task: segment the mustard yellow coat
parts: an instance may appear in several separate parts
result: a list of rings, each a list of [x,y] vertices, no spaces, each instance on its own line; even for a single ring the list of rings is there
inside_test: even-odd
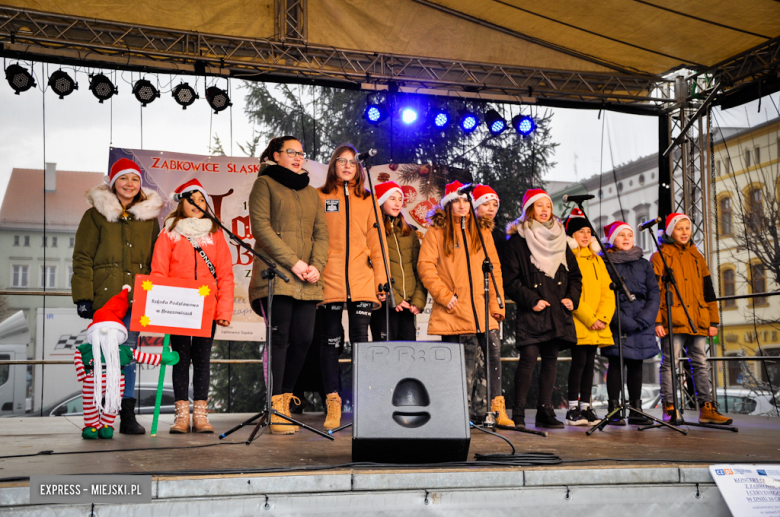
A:
[[[569,245],[577,260],[582,276],[582,290],[579,305],[573,313],[578,345],[597,345],[601,347],[609,346],[614,344],[613,336],[609,326],[615,312],[615,294],[610,288],[611,279],[603,259],[597,253],[600,249],[594,237],[588,248],[581,248],[573,238],[568,239]],[[597,331],[589,329],[598,319],[607,324],[605,328]]]

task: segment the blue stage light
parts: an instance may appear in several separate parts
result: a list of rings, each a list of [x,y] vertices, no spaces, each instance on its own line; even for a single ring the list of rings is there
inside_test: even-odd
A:
[[[533,118],[529,116],[518,115],[513,118],[512,123],[513,126],[518,133],[523,136],[528,136],[536,130],[536,124]]]
[[[406,124],[411,124],[417,121],[418,117],[416,110],[409,108],[403,108],[401,111],[401,117],[402,121]]]
[[[364,113],[364,117],[369,123],[373,124],[377,124],[387,118],[387,110],[380,104],[371,103],[367,107]]]
[[[442,128],[448,125],[450,118],[448,112],[441,111],[436,113],[433,119],[434,125],[439,128]]]
[[[465,112],[461,115],[459,124],[462,130],[466,133],[470,133],[474,131],[479,125],[479,121],[478,117],[474,114],[470,112]]]
[[[500,134],[505,130],[507,125],[505,119],[495,110],[490,109],[486,114],[486,122],[489,130],[492,135],[496,136]]]

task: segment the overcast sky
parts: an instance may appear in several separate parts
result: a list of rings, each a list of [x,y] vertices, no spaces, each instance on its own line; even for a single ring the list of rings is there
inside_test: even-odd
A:
[[[158,76],[163,91],[183,81],[190,82],[203,97],[187,110],[182,110],[167,92],[144,109],[131,94],[131,85],[140,75],[127,72],[117,75],[119,94],[110,102],[99,104],[89,90],[87,73],[79,72],[76,76],[80,89],[61,100],[49,90],[45,95],[45,159],[44,154],[44,95],[38,88],[16,95],[4,80],[0,84],[0,139],[2,150],[0,165],[0,197],[4,194],[12,168],[42,168],[44,161],[55,162],[59,170],[106,171],[109,147],[141,148],[147,149],[204,154],[208,154],[212,136],[218,133],[228,154],[231,148],[231,119],[229,110],[213,115],[204,98],[204,80],[190,77]],[[581,180],[617,165],[657,152],[657,118],[604,112],[600,121],[598,111],[554,109],[552,137],[559,145],[554,159],[558,164],[545,179],[559,181]],[[774,105],[768,97],[763,100],[761,113],[757,112],[757,102],[725,112],[719,119],[723,126],[743,126],[760,123],[777,116],[776,105],[780,104],[780,95],[774,94]],[[253,129],[244,113],[243,92],[235,80],[232,86],[232,142],[245,142],[251,138]],[[35,64],[38,87],[55,68],[41,69],[47,65]],[[209,78],[208,82],[227,89],[227,80]],[[241,156],[240,150],[234,143],[233,154]],[[156,76],[148,75],[149,80],[157,82]]]

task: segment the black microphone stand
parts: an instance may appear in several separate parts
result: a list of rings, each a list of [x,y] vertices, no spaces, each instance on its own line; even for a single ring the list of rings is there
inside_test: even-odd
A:
[[[261,435],[270,424],[271,414],[276,416],[288,422],[274,425],[296,425],[329,439],[334,440],[331,436],[279,412],[272,408],[271,398],[273,382],[272,366],[272,331],[271,320],[275,281],[276,276],[287,283],[291,280],[279,269],[273,261],[259,254],[251,247],[225,227],[215,215],[211,214],[208,205],[206,210],[201,209],[191,198],[191,194],[183,196],[188,202],[205,216],[220,227],[229,237],[231,241],[250,252],[256,259],[260,259],[268,268],[261,272],[262,279],[268,279],[267,340],[266,338],[267,361],[266,408],[260,412],[229,430],[219,436],[220,440],[241,428],[251,424],[258,420],[254,429],[245,444],[250,445],[262,427]]]
[[[649,237],[654,243],[658,254],[661,258],[664,268],[663,278],[667,313],[667,331],[666,342],[663,352],[666,358],[671,361],[670,366],[672,389],[672,404],[675,416],[671,419],[677,426],[699,427],[739,432],[735,426],[704,423],[692,423],[684,421],[684,404],[678,404],[679,361],[675,351],[672,318],[672,307],[675,293],[680,301],[692,332],[696,331],[695,325],[687,309],[685,302],[682,297],[672,269],[661,251],[660,245],[648,226]],[[661,427],[657,424],[640,427],[639,431]],[[670,288],[674,288],[674,294]]]

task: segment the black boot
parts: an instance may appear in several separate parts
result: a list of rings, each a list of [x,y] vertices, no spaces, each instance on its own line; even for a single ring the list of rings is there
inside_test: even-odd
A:
[[[525,429],[525,410],[524,406],[519,407],[515,406],[512,412],[512,419],[514,423],[516,428],[520,428]]]
[[[145,434],[145,428],[137,422],[134,411],[136,402],[136,398],[125,398],[121,401],[119,433],[124,434],[134,434],[136,435]]]
[[[613,415],[609,419],[608,424],[618,426],[625,426],[626,424],[625,420],[621,417],[620,410]],[[608,413],[611,413],[614,409],[620,405],[620,402],[616,400],[608,400]]]
[[[536,415],[535,426],[538,427],[552,429],[560,429],[564,428],[564,424],[556,419],[555,413],[552,407],[548,406],[538,406]]]
[[[653,425],[655,422],[642,415],[633,412],[629,412],[628,424],[633,425],[643,426],[647,425]],[[642,409],[642,403],[641,399],[630,401],[630,406],[641,411]]]

